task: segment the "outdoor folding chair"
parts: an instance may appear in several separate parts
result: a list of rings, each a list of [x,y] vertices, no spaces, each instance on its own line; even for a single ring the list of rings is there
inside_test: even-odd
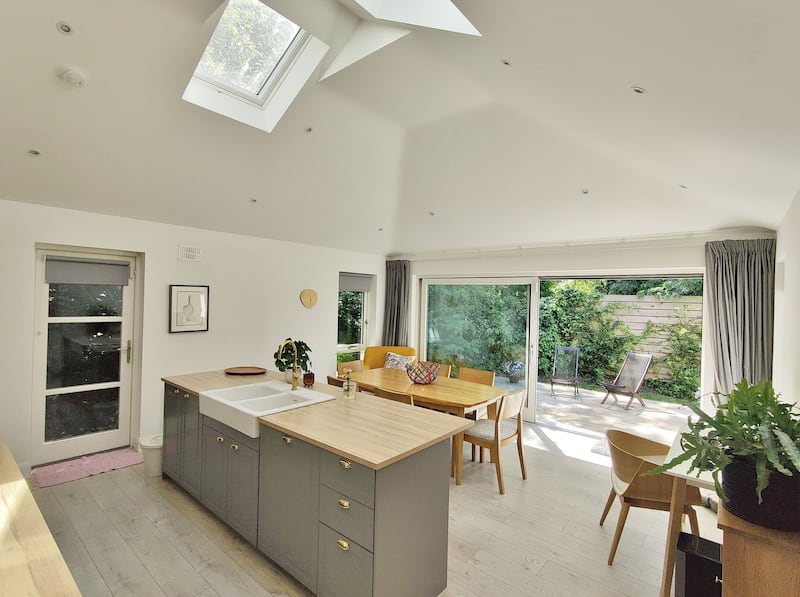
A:
[[[646,405],[641,398],[639,392],[645,380],[646,375],[652,361],[652,355],[648,354],[628,352],[626,356],[625,360],[617,376],[613,382],[600,382],[602,386],[606,388],[607,392],[601,403],[602,405],[610,395],[617,401],[617,396],[626,396],[630,398],[625,409],[629,409],[634,399],[636,399],[644,406]]]
[[[568,346],[557,346],[554,354],[552,374],[550,378],[551,394],[555,397],[554,384],[574,386],[574,393],[577,397],[579,390],[578,364],[580,348]]]

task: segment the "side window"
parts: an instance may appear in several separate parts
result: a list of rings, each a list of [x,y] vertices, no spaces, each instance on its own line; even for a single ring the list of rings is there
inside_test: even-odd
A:
[[[370,293],[371,276],[349,273],[340,273],[338,300],[338,326],[337,349],[337,362],[341,362],[361,359],[361,353],[364,349],[368,322],[366,317],[368,309]]]

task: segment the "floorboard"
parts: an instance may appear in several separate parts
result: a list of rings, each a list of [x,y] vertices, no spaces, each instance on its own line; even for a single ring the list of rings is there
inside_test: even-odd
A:
[[[499,495],[493,464],[472,462],[466,447],[462,486],[450,485],[448,587],[440,597],[507,597],[656,596],[659,587],[668,513],[631,509],[613,567],[605,564],[619,509],[615,504],[604,526],[597,524],[609,490],[609,458],[589,451],[597,441],[595,433],[571,433],[562,428],[525,424],[525,454],[529,480],[522,481],[515,446],[506,446],[501,455],[507,494]],[[170,480],[145,476],[143,464],[52,487],[31,489],[79,586],[86,597],[159,595],[197,597],[268,596],[309,597],[308,591]],[[698,507],[702,536],[721,542],[714,512]]]

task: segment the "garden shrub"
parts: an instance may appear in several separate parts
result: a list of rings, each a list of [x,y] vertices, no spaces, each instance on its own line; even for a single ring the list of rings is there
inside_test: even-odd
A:
[[[617,371],[625,355],[634,345],[637,338],[626,325],[613,316],[618,308],[614,305],[603,305],[599,288],[602,282],[597,280],[571,280],[548,288],[547,295],[540,299],[540,319],[538,373],[544,380],[551,374],[554,351],[557,345],[570,345],[580,347],[579,374],[583,383],[595,383],[605,378],[607,369]]]

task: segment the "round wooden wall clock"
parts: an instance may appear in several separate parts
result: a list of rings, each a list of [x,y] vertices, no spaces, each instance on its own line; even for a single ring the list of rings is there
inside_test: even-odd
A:
[[[303,289],[300,294],[300,300],[303,305],[307,308],[312,308],[316,305],[318,298],[317,292],[312,289]]]

